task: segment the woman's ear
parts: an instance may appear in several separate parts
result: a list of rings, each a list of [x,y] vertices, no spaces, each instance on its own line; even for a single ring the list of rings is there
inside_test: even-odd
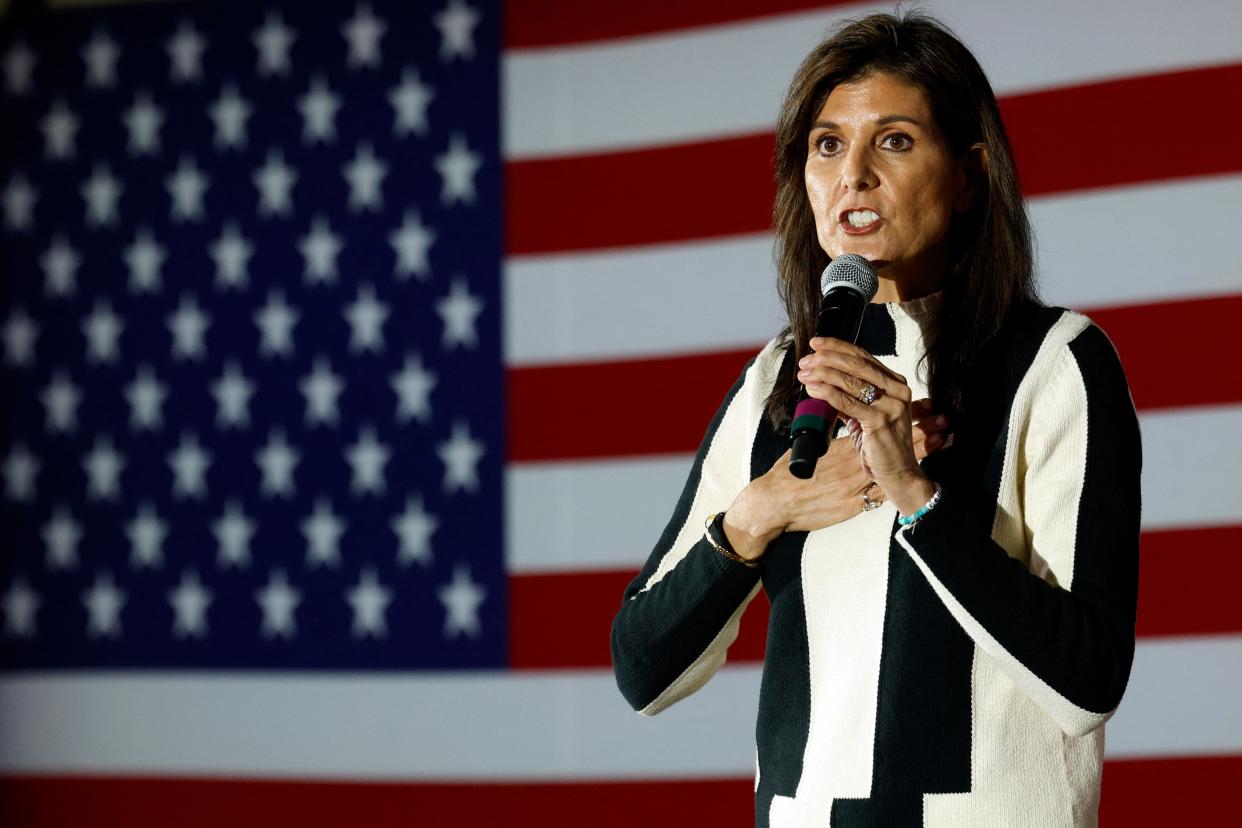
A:
[[[987,190],[988,170],[987,147],[982,143],[976,143],[967,149],[961,160],[961,169],[962,177],[955,209],[960,212],[967,212],[974,208],[981,194]]]

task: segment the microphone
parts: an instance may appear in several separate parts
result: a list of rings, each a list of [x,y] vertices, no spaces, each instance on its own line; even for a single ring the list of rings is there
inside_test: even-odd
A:
[[[870,263],[861,255],[846,253],[832,260],[821,275],[822,301],[815,332],[817,337],[832,337],[854,343],[858,337],[864,311],[878,290],[878,278]],[[791,426],[792,455],[789,464],[790,474],[801,479],[812,478],[818,458],[827,452],[830,430],[837,420],[837,411],[824,401],[809,397],[804,387],[800,393]]]

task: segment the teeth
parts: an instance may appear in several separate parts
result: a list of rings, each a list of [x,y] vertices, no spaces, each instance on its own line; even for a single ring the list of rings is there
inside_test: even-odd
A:
[[[878,214],[870,210],[849,211],[846,217],[851,225],[857,227],[862,227],[872,223],[880,218]]]

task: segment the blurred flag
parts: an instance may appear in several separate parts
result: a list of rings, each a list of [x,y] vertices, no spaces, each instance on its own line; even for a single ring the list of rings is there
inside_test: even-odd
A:
[[[478,0],[368,3],[140,4],[45,12],[8,20],[0,46],[0,247],[3,251],[0,469],[2,476],[0,787],[11,824],[217,822],[231,814],[393,824],[749,823],[753,724],[767,605],[750,609],[728,665],[701,693],[650,722],[626,709],[608,673],[608,626],[623,589],[664,526],[706,421],[745,360],[781,326],[771,260],[771,124],[796,64],[834,20],[884,7],[807,1],[600,5],[513,0],[503,8]],[[1242,670],[1242,619],[1229,587],[1242,573],[1230,542],[1240,506],[1242,358],[1229,326],[1242,310],[1242,267],[1232,239],[1242,213],[1231,100],[1242,86],[1237,4],[1209,1],[1140,10],[1123,3],[1004,8],[963,0],[929,5],[977,51],[999,92],[1037,228],[1044,298],[1089,312],[1114,339],[1126,364],[1145,432],[1144,523],[1139,649],[1129,693],[1110,727],[1103,817],[1218,820],[1230,807],[1222,791],[1242,774],[1242,716],[1233,691]],[[1186,114],[1207,112],[1213,123],[1189,128]]]

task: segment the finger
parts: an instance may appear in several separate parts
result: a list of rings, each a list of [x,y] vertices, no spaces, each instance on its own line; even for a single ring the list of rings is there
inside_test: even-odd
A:
[[[878,374],[898,382],[903,385],[907,385],[907,380],[903,377],[890,369],[878,360],[869,352],[857,345],[834,338],[817,338],[811,339],[811,346],[814,353],[808,358],[814,360],[818,357],[851,360],[850,364],[867,365]]]
[[[829,368],[850,376],[860,381],[857,385],[857,389],[866,384],[874,385],[882,392],[882,396],[896,397],[906,405],[910,403],[911,393],[905,379],[874,360],[865,359],[856,355],[839,352],[824,352],[815,357],[810,369],[804,369],[804,373],[814,376]],[[847,386],[846,391],[856,390]]]

